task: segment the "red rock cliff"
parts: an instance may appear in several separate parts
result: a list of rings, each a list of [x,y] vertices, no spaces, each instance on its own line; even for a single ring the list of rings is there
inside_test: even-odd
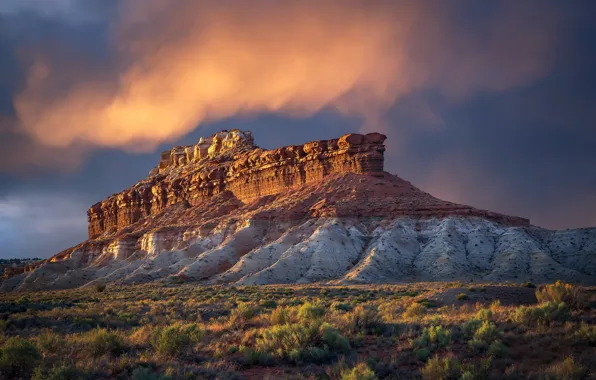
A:
[[[301,145],[288,146],[272,150],[264,150],[255,146],[252,134],[247,131],[232,130],[219,132],[207,138],[202,138],[195,146],[179,146],[162,153],[160,162],[148,177],[133,186],[94,205],[88,210],[89,236],[93,237],[106,232],[115,232],[150,215],[160,212],[166,207],[180,203],[194,205],[224,191],[229,191],[243,203],[258,197],[274,194],[321,179],[326,176],[338,173],[351,173],[383,175],[383,157],[385,136],[378,133],[344,135],[338,139],[314,141]]]

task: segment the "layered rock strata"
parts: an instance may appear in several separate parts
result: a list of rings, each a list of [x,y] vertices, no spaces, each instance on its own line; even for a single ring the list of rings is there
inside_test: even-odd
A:
[[[335,283],[367,283],[439,280],[510,281],[544,282],[559,279],[596,284],[596,228],[559,231],[552,231],[530,225],[528,219],[496,213],[438,199],[396,176],[383,171],[383,134],[347,135],[335,140],[320,141],[272,150],[256,149],[250,132],[233,131],[216,134],[190,147],[177,147],[163,154],[159,164],[148,177],[131,188],[92,207],[89,213],[91,239],[59,253],[26,273],[17,273],[1,282],[0,291],[58,289],[107,283],[126,284],[171,280],[246,285],[324,282]]]
[[[321,179],[331,174],[352,173],[383,175],[383,157],[385,136],[378,133],[362,134],[347,134],[338,139],[314,141],[301,145],[287,146],[272,150],[264,150],[256,146],[251,133],[247,131],[232,130],[217,133],[207,138],[202,138],[195,146],[179,146],[162,153],[160,162],[147,178],[128,189],[92,206],[88,211],[89,233],[90,238],[106,232],[115,232],[153,214],[158,213],[169,206],[181,203],[192,206],[225,191],[229,191],[242,202],[247,202],[256,198],[277,193]]]

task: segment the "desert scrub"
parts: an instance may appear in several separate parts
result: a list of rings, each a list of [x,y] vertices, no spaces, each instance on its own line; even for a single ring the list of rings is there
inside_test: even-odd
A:
[[[49,329],[45,329],[35,338],[36,344],[43,358],[54,355],[58,352],[61,347],[65,344],[64,339],[62,336]]]
[[[440,358],[436,356],[429,360],[425,366],[421,370],[422,378],[426,380],[475,380],[488,379],[489,377],[492,360],[491,358],[485,358],[477,362],[460,363],[455,357],[448,357]]]
[[[257,339],[255,352],[264,352],[276,357],[288,360],[294,362],[322,362],[337,354],[347,353],[350,349],[350,345],[347,339],[338,333],[332,326],[319,320],[303,321],[299,323],[274,326],[268,328],[261,331],[261,336]]]
[[[160,375],[154,373],[150,368],[142,367],[138,367],[133,370],[131,379],[134,380],[171,380],[173,379],[169,376],[158,376]]]
[[[178,357],[185,354],[193,345],[199,343],[204,334],[202,329],[195,323],[188,324],[176,324],[165,327],[156,327],[152,333],[150,339],[150,344],[158,355],[166,357]]]
[[[478,328],[474,331],[472,340],[469,341],[469,346],[477,350],[484,350],[488,348],[492,343],[498,341],[502,337],[502,333],[496,326],[493,322],[485,320]]]
[[[536,326],[549,325],[555,322],[563,322],[569,318],[569,311],[565,303],[546,302],[542,304],[533,306],[520,306],[515,309],[512,318],[515,322],[529,326]]]
[[[283,306],[279,306],[273,310],[269,316],[269,320],[272,325],[281,325],[289,323],[295,320],[297,313],[295,307]]]
[[[322,305],[309,302],[307,302],[299,307],[298,312],[298,318],[302,321],[308,321],[317,319],[323,317],[325,314],[325,309]]]
[[[587,368],[574,360],[574,358],[570,356],[565,359],[561,362],[556,363],[549,366],[545,371],[546,379],[551,380],[557,380],[561,379],[570,380],[581,380],[586,376],[587,372]]]
[[[444,380],[459,379],[461,371],[461,366],[458,360],[452,357],[440,358],[437,356],[432,357],[434,358],[429,359],[426,365],[421,370],[422,378],[426,380]]]
[[[330,306],[330,309],[334,312],[340,312],[338,313],[351,311],[354,307],[350,304],[345,302],[334,301]]]
[[[29,378],[32,371],[41,360],[41,356],[35,345],[28,341],[19,337],[11,337],[4,342],[0,348],[0,378],[11,379]]]
[[[31,380],[83,380],[89,377],[84,373],[75,368],[71,367],[67,365],[61,365],[50,368],[37,367],[34,371]]]
[[[123,338],[116,332],[110,331],[106,329],[95,329],[82,336],[81,339],[82,343],[92,356],[98,357],[107,354],[117,355],[123,353],[126,347]]]
[[[418,318],[424,315],[426,311],[426,307],[421,304],[417,303],[411,303],[402,314],[402,319]]]
[[[260,311],[259,306],[249,303],[242,302],[238,304],[236,308],[232,310],[229,320],[230,327],[232,327],[240,329],[244,328],[246,324],[254,318]]]
[[[376,380],[378,379],[374,371],[365,363],[361,362],[357,364],[357,365],[350,369],[348,368],[342,368],[340,372],[340,380]]]
[[[551,302],[557,304],[564,303],[572,308],[581,308],[585,307],[585,302],[578,287],[574,285],[565,283],[558,281],[553,284],[542,286],[536,290],[536,297],[539,303],[544,303]]]
[[[431,326],[424,329],[420,337],[412,341],[412,347],[415,349],[426,349],[432,351],[446,347],[450,343],[451,337],[450,331],[442,326],[439,325],[435,326]]]
[[[492,320],[493,316],[493,314],[491,310],[489,309],[483,308],[478,310],[475,316],[475,318],[483,321],[487,321]]]
[[[457,298],[457,300],[461,301],[468,300],[469,298],[469,296],[465,293],[459,293],[456,298]]]
[[[596,346],[596,326],[586,324],[582,323],[575,333],[574,332],[573,337],[576,343],[584,343],[592,346]]]
[[[344,314],[340,316],[341,330],[349,334],[364,333],[369,333],[373,332],[377,334],[382,333],[384,324],[383,321],[378,312],[374,307],[359,305],[352,311]]]

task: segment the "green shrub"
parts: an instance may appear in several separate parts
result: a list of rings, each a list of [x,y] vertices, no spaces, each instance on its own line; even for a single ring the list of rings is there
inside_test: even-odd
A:
[[[507,347],[506,347],[501,341],[497,340],[491,343],[488,349],[488,355],[493,357],[502,358],[506,356],[508,351]]]
[[[65,365],[54,367],[48,370],[44,370],[42,367],[37,367],[33,373],[31,380],[83,380],[87,377],[83,373],[75,368]]]
[[[252,304],[247,303],[243,303],[238,304],[236,309],[232,310],[230,317],[230,324],[234,327],[242,329],[246,324],[248,322],[258,314],[260,310],[259,307]]]
[[[278,307],[273,310],[272,311],[269,317],[271,323],[278,325],[289,323],[291,322],[293,309],[290,307],[284,306],[282,307]]]
[[[408,306],[404,312],[402,314],[402,318],[405,319],[414,318],[418,318],[424,315],[426,311],[426,308],[422,305],[418,303],[412,303],[412,304]]]
[[[242,347],[241,351],[244,355],[244,363],[248,365],[266,365],[271,362],[271,358],[269,354],[265,352],[260,350],[256,350],[244,347]]]
[[[456,299],[461,301],[465,300],[468,300],[469,298],[469,296],[465,293],[459,293],[456,298],[458,298]]]
[[[381,332],[383,326],[383,322],[377,310],[372,308],[359,305],[354,310],[343,315],[342,320],[344,323],[343,329],[352,334],[361,332],[365,333],[376,332]]]
[[[596,345],[596,326],[592,326],[584,323],[583,322],[573,335],[577,343],[586,343],[592,346]]]
[[[481,325],[482,327],[483,321],[480,319],[472,318],[463,323],[461,327],[462,335],[463,335],[465,339],[471,339],[476,331]]]
[[[418,359],[422,361],[426,361],[430,356],[431,353],[429,349],[425,348],[422,348],[415,350],[414,353]]]
[[[469,342],[470,346],[477,349],[485,349],[489,347],[493,342],[501,338],[502,332],[498,330],[496,326],[493,322],[489,321],[484,321],[480,327],[475,331],[473,335],[473,339]]]
[[[275,300],[265,300],[260,302],[260,306],[266,308],[276,308],[277,304]]]
[[[564,361],[554,364],[548,367],[546,371],[547,379],[552,380],[564,379],[567,380],[579,380],[584,378],[587,373],[587,368],[584,366],[578,363],[571,357],[567,357]]]
[[[177,357],[184,353],[193,345],[199,342],[204,334],[200,327],[195,323],[189,324],[177,324],[166,327],[157,327],[151,335],[150,340],[151,345],[158,355],[169,357]]]
[[[424,380],[444,380],[459,379],[460,375],[460,363],[454,358],[439,358],[437,355],[429,360],[425,366],[421,370],[421,374]]]
[[[157,374],[153,373],[153,372],[150,368],[142,367],[138,367],[133,370],[131,379],[134,380],[169,380],[172,378],[169,376],[161,376]]]
[[[307,321],[317,319],[325,315],[325,308],[320,305],[307,302],[300,306],[298,310],[298,318],[302,321]]]
[[[562,322],[568,319],[569,315],[569,311],[565,303],[546,302],[542,304],[533,306],[520,306],[516,308],[513,317],[514,321],[528,326],[549,325],[554,322]]]
[[[350,345],[346,338],[341,335],[328,324],[324,323],[320,320],[314,320],[292,324],[273,326],[262,331],[261,336],[257,339],[256,350],[268,353],[274,356],[286,359],[295,362],[305,361],[320,362],[326,360],[337,353],[347,353],[350,349]]]
[[[437,306],[435,302],[431,300],[427,299],[421,299],[417,301],[416,302],[422,305],[427,308],[434,308]]]
[[[106,285],[102,283],[101,284],[97,284],[95,288],[97,292],[101,292],[100,293],[105,291],[106,287]]]
[[[548,303],[548,302],[557,304],[564,303],[572,308],[581,308],[585,307],[585,302],[579,289],[579,288],[571,284],[564,283],[561,281],[557,281],[556,283],[543,286],[536,290],[536,298],[541,303]]]
[[[422,348],[426,348],[432,351],[445,347],[449,344],[450,340],[450,331],[443,327],[439,325],[440,326],[431,326],[424,329],[421,336],[412,342],[413,347],[416,349]]]
[[[353,308],[353,306],[352,305],[348,303],[335,301],[330,305],[330,309],[333,311],[338,312],[347,312],[352,310]]]
[[[36,339],[38,348],[43,356],[51,355],[57,352],[65,343],[63,337],[48,329],[44,329],[42,333],[38,335]]]
[[[41,356],[35,345],[28,341],[19,337],[11,337],[6,340],[0,348],[0,372],[3,376],[3,378],[10,379],[28,378],[40,360]]]
[[[370,369],[366,363],[361,362],[351,369],[343,369],[341,372],[341,380],[378,380],[373,370]]]
[[[95,329],[88,333],[89,334],[85,337],[90,351],[93,356],[100,356],[106,354],[112,354],[117,355],[121,353],[125,350],[125,346],[124,341],[121,336],[114,332],[103,329]]]
[[[521,283],[522,288],[523,287],[532,288],[536,288],[536,285],[534,283],[526,281],[526,282]]]
[[[493,313],[492,312],[490,309],[483,308],[479,310],[478,310],[476,314],[475,318],[483,321],[487,321],[492,320]]]

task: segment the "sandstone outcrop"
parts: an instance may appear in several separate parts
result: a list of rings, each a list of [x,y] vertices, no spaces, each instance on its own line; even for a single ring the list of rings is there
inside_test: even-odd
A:
[[[345,135],[338,139],[314,141],[301,145],[287,146],[272,150],[264,150],[256,147],[251,132],[234,130],[220,132],[202,139],[195,146],[178,146],[162,153],[158,166],[152,170],[149,177],[128,189],[92,206],[88,211],[89,233],[91,237],[107,232],[115,232],[153,214],[158,213],[169,206],[180,203],[192,206],[225,191],[229,191],[243,203],[256,198],[277,193],[321,179],[331,174],[344,173],[354,173],[383,175],[383,157],[385,136],[378,133]]]
[[[266,150],[256,147],[251,133],[234,130],[203,138],[195,146],[177,147],[162,154],[160,162],[147,178],[130,188],[91,207],[88,214],[90,239],[58,253],[31,271],[3,280],[0,290],[28,290],[59,289],[108,283],[127,284],[169,280],[246,285],[319,282],[362,283],[440,280],[509,281],[552,281],[558,279],[596,284],[596,228],[561,231],[551,231],[530,225],[528,219],[496,213],[438,199],[396,176],[383,171],[384,136],[380,134],[349,134],[336,139]]]

